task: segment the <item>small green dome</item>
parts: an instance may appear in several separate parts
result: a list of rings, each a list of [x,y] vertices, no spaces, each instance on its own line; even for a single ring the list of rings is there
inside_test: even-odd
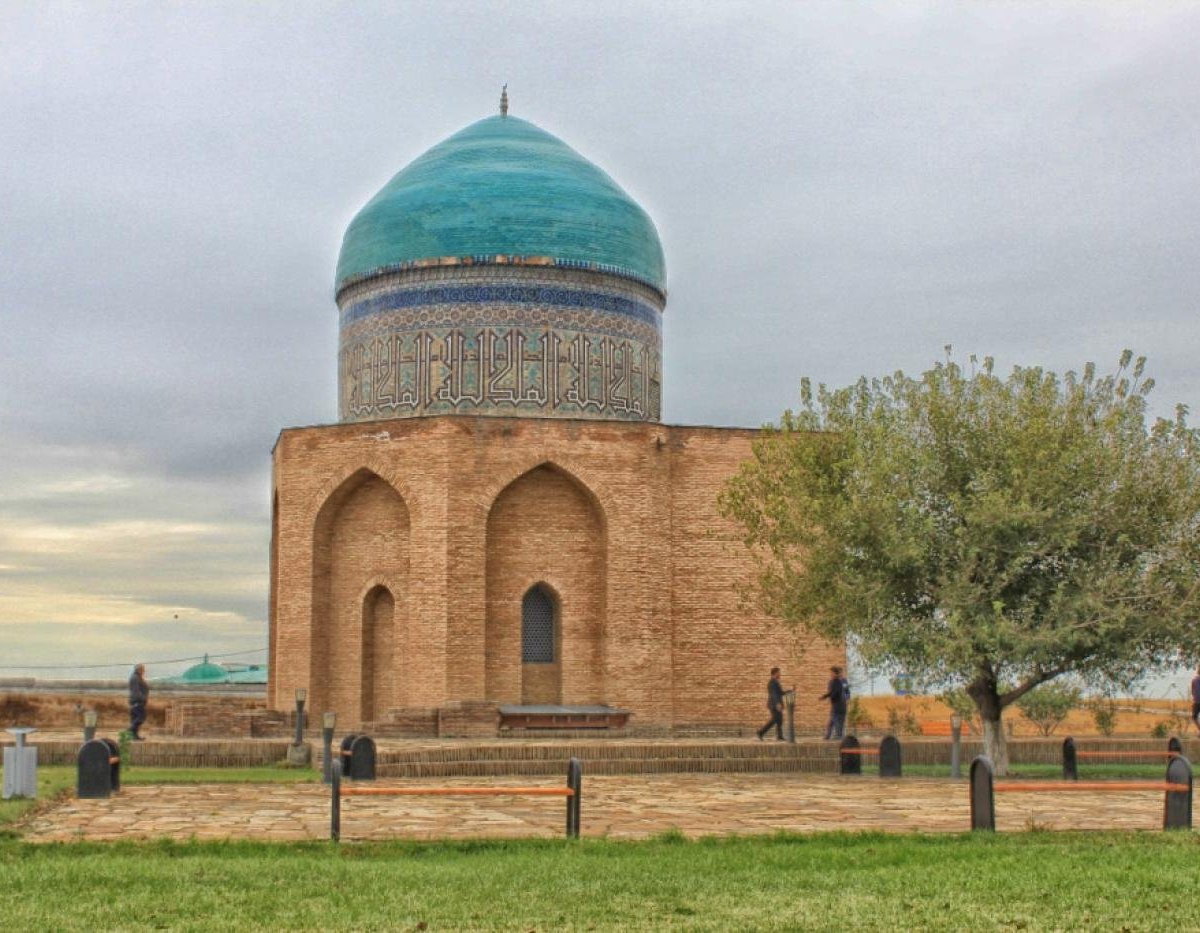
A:
[[[522,119],[495,115],[472,124],[429,150],[402,170],[354,217],[345,234],[337,268],[336,287],[382,272],[446,260],[479,262],[541,259],[559,265],[606,270],[638,279],[664,291],[665,279],[663,250],[651,218],[605,173],[553,135]]]

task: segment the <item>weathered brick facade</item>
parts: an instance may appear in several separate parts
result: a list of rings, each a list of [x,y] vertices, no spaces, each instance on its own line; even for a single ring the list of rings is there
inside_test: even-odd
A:
[[[786,630],[738,598],[752,568],[734,527],[716,513],[716,495],[749,451],[756,431],[622,422],[451,415],[284,430],[275,448],[269,704],[287,710],[297,687],[308,687],[310,710],[336,709],[340,725],[371,721],[431,722],[431,709],[459,717],[463,702],[601,704],[633,711],[632,727],[760,724],[765,718],[765,684],[770,666],[782,666],[785,685],[799,686],[798,724],[815,728],[826,712],[814,699],[823,691],[829,664],[844,662],[844,650]],[[521,607],[523,595],[539,584],[554,597],[556,650],[553,664],[534,665],[521,662]]]

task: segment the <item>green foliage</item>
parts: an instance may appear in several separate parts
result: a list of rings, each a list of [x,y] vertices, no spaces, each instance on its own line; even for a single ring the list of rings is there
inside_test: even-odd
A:
[[[0,869],[5,882],[4,927],[13,930],[133,929],[296,930],[415,930],[633,930],[656,929],[743,930],[842,928],[860,930],[947,930],[986,927],[1000,930],[1200,928],[1200,899],[1195,898],[1196,840],[1189,833],[970,833],[933,835],[850,833],[681,840],[673,836],[641,841],[564,840],[288,844],[187,842],[39,845],[0,840]]]
[[[1109,697],[1097,697],[1089,701],[1087,706],[1092,715],[1094,725],[1100,734],[1107,737],[1114,735],[1116,726],[1117,705],[1115,700]]]
[[[858,697],[852,697],[847,710],[847,723],[852,733],[874,728],[874,723]]]
[[[1167,738],[1172,732],[1173,724],[1171,720],[1161,720],[1152,727],[1150,734],[1152,738]]]
[[[1125,682],[1145,670],[1196,651],[1194,632],[1200,623],[1200,445],[1181,405],[1174,418],[1147,424],[1145,362],[1126,351],[1113,375],[1099,377],[1093,363],[1061,377],[1037,367],[1017,367],[1005,378],[995,375],[990,358],[966,371],[950,360],[914,378],[900,373],[834,390],[802,383],[802,409],[788,413],[755,444],[753,457],[727,485],[719,499],[723,513],[743,525],[745,542],[759,562],[755,596],[768,612],[834,640],[849,639],[867,665],[909,671],[929,685],[964,685],[991,726],[984,738],[996,742],[1002,710],[1037,685],[1070,671],[1089,681]]]
[[[982,726],[978,707],[962,687],[944,691],[938,698],[949,707],[953,713],[959,715],[975,735],[981,734]]]
[[[890,733],[897,736],[904,734],[914,735],[921,734],[920,722],[910,708],[890,705],[887,708],[888,722],[888,729]]]
[[[1025,718],[1035,725],[1041,735],[1047,737],[1053,734],[1055,730],[1080,703],[1082,694],[1079,688],[1069,683],[1059,682],[1049,682],[1041,685],[1029,691],[1016,701],[1018,709]]]

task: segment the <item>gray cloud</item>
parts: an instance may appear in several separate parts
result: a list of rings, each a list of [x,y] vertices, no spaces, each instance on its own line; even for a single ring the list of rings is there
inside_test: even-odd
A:
[[[624,3],[502,3],[120,5],[112,8],[8,4],[0,14],[0,436],[0,528],[55,527],[86,543],[88,530],[134,522],[224,529],[210,538],[166,538],[152,554],[39,553],[0,549],[0,595],[29,586],[61,640],[0,634],[28,658],[75,659],[76,599],[130,593],[143,608],[184,605],[197,615],[197,639],[154,630],[164,645],[239,642],[219,614],[232,613],[246,638],[261,638],[264,625],[269,450],[281,426],[334,421],[336,364],[332,276],[341,234],[353,213],[400,167],[457,128],[494,111],[499,84],[509,81],[514,111],[556,133],[606,169],[651,211],[666,244],[669,275],[665,413],[668,421],[757,425],[793,403],[800,375],[839,385],[864,374],[925,368],[944,347],[1060,369],[1113,361],[1125,345],[1150,355],[1157,412],[1198,400],[1200,224],[1200,72],[1190,39],[1200,31],[1200,6],[1060,4]],[[125,483],[85,497],[79,490],[106,477]]]

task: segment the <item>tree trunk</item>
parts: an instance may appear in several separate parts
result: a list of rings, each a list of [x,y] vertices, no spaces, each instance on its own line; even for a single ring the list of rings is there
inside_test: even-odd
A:
[[[996,776],[1006,776],[1008,772],[1009,762],[1007,743],[1002,721],[998,716],[994,720],[985,718],[982,721],[983,731],[984,753],[992,760]]]
[[[983,729],[984,753],[991,759],[996,776],[1007,776],[1009,763],[1007,744],[1002,721],[1002,706],[998,690],[998,685],[994,673],[985,670],[980,672],[972,682],[967,685],[966,691],[971,697],[979,711]]]

